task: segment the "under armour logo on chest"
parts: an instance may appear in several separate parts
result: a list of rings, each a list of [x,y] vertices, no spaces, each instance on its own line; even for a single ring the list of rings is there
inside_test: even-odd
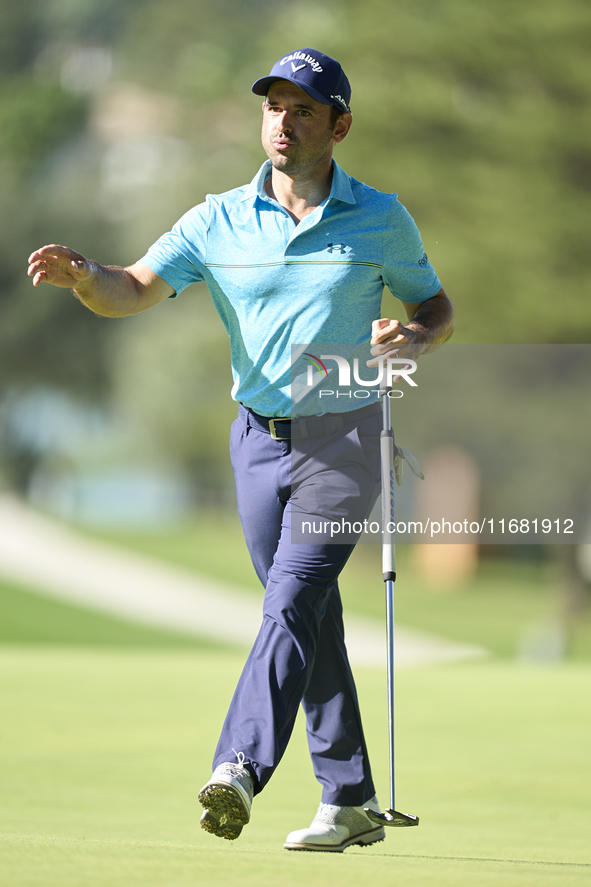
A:
[[[327,249],[329,253],[337,252],[341,254],[345,254],[349,248],[346,244],[337,244],[329,243]]]

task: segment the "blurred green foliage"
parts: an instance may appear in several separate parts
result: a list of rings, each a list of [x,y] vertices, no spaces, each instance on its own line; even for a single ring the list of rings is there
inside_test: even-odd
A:
[[[2,115],[0,122],[0,164],[9,168],[15,178],[26,174],[46,157],[48,153],[68,135],[80,128],[84,121],[82,102],[66,94],[55,84],[40,84],[27,78],[20,80],[15,78],[1,92],[0,103]]]
[[[430,257],[457,308],[456,342],[589,342],[591,334],[590,254],[587,231],[591,184],[589,46],[591,9],[583,0],[471,3],[467,0],[333,0],[283,2],[214,0],[27,0],[19,5],[0,0],[0,317],[0,399],[41,384],[70,392],[80,400],[99,403],[132,421],[137,433],[136,458],[159,446],[207,480],[227,472],[220,436],[231,412],[228,342],[202,285],[140,318],[116,321],[95,318],[63,291],[33,288],[23,272],[28,254],[41,244],[61,241],[104,263],[131,263],[190,206],[201,201],[207,191],[223,191],[250,180],[264,158],[259,142],[259,102],[249,87],[281,54],[299,46],[314,46],[340,59],[353,85],[354,130],[335,156],[349,173],[382,190],[395,191],[417,220]],[[390,298],[383,312],[397,311]]]

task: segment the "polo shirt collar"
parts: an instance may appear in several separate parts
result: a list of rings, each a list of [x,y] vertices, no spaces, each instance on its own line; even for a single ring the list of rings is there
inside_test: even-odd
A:
[[[350,178],[346,172],[333,160],[333,177],[329,199],[337,199],[344,203],[355,204],[356,202],[352,189]]]
[[[328,200],[335,199],[345,203],[354,204],[356,203],[351,186],[350,179],[346,172],[333,160],[333,176],[330,193]],[[265,184],[271,173],[271,163],[268,159],[261,167],[257,174],[246,188],[242,201],[259,197],[266,201],[270,201],[265,188]]]

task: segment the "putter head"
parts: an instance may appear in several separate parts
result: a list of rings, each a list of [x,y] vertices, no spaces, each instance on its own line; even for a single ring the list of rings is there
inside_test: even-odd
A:
[[[418,826],[419,822],[419,817],[412,814],[405,814],[389,809],[382,813],[378,813],[368,808],[363,808],[366,815],[374,822],[384,826],[397,827],[401,827]]]

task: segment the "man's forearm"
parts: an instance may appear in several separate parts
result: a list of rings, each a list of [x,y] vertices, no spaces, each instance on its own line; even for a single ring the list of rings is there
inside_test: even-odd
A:
[[[73,290],[74,295],[87,307],[96,314],[109,317],[121,317],[136,313],[140,310],[138,281],[125,269],[117,266],[103,266],[93,262],[89,262],[90,272],[86,278],[77,282]]]
[[[414,344],[422,344],[431,345],[440,344],[448,340],[452,334],[454,327],[454,312],[452,303],[443,289],[433,297],[418,305],[410,321],[404,325],[413,335],[412,340]]]
[[[174,293],[173,288],[146,265],[138,262],[125,268],[116,266],[105,266],[86,258],[80,253],[65,246],[51,244],[34,251],[29,258],[28,274],[33,280],[33,285],[50,284],[57,287],[71,289],[76,297],[87,307],[98,315],[112,317],[122,317],[140,312],[154,306]]]

